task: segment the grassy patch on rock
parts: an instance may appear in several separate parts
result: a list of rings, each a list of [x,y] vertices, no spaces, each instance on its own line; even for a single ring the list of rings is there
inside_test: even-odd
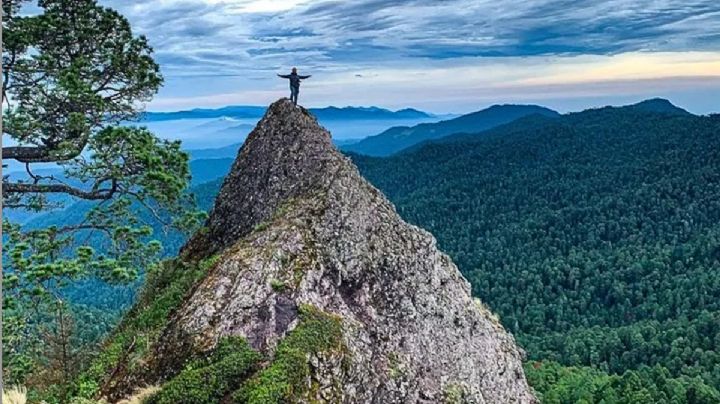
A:
[[[227,395],[237,389],[240,385],[254,369],[260,359],[260,355],[252,349],[243,338],[235,337],[229,337],[221,340],[215,351],[207,359],[194,361],[175,377],[163,385],[160,391],[153,395],[143,403],[148,404],[213,404],[218,403]]]
[[[309,305],[302,305],[300,309],[300,324],[282,340],[279,345],[272,363],[249,380],[233,396],[235,403],[260,404],[266,404],[295,402],[307,393],[308,387],[306,382],[311,371],[308,359],[310,355],[316,355],[324,352],[339,351],[343,349],[341,321],[339,317],[325,313]]]

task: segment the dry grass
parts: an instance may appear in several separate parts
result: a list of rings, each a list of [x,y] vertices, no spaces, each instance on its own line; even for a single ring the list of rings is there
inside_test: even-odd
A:
[[[26,404],[27,400],[27,388],[20,386],[14,386],[6,390],[3,390],[2,395],[2,404]]]
[[[484,315],[488,318],[495,327],[504,332],[504,329],[497,314],[491,311],[481,300],[477,298],[472,298],[476,306],[480,311]]]
[[[136,391],[134,395],[130,397],[118,402],[117,404],[142,404],[143,400],[144,400],[160,390],[160,387],[156,386],[148,386],[143,388]]]

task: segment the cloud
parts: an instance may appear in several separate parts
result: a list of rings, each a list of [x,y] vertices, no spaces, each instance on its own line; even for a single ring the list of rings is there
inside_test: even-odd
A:
[[[196,106],[259,97],[253,104],[264,102],[266,98],[284,94],[286,86],[274,80],[274,74],[296,66],[315,75],[306,84],[308,91],[329,100],[345,96],[348,102],[372,103],[369,97],[382,101],[390,100],[386,93],[394,90],[399,103],[405,95],[405,106],[423,97],[443,98],[445,103],[466,101],[473,97],[497,96],[501,90],[517,96],[525,87],[530,94],[540,94],[552,85],[554,95],[578,96],[582,92],[563,87],[567,82],[592,95],[606,90],[611,80],[619,90],[626,86],[646,91],[650,86],[647,81],[634,87],[627,80],[652,80],[686,73],[685,77],[702,77],[702,69],[717,69],[720,47],[720,3],[716,0],[532,0],[510,3],[491,0],[158,0],[98,0],[102,4],[115,8],[128,17],[137,32],[148,36],[167,81],[155,105],[164,108],[173,105]],[[674,57],[693,59],[693,54],[703,54],[704,61],[680,69],[659,59],[682,63]],[[695,79],[682,82],[684,87],[699,85]]]
[[[401,63],[413,64],[426,59],[453,59],[478,56],[507,57],[549,55],[614,54],[636,51],[720,50],[720,3],[714,0],[691,0],[680,3],[673,0],[531,0],[509,4],[488,0],[416,0],[402,1],[380,0],[327,1],[279,0],[163,0],[150,2],[134,0],[100,0],[104,4],[117,8],[129,18],[137,30],[147,35],[153,44],[166,55],[165,69],[177,75],[196,66],[211,69],[221,74],[258,69],[259,65],[272,69],[305,63],[316,69],[331,71],[348,68],[347,63],[374,66]],[[231,63],[206,66],[200,52],[224,53]]]

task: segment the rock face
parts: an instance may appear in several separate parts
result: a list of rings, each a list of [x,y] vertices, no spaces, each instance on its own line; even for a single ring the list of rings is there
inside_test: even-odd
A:
[[[435,239],[428,233],[403,221],[383,195],[361,177],[353,164],[333,147],[329,133],[305,110],[284,99],[273,104],[247,140],[221,190],[205,231],[197,234],[182,251],[185,257],[201,258],[220,253],[218,262],[173,315],[157,354],[159,372],[170,371],[173,358],[188,347],[208,351],[224,336],[244,336],[255,349],[271,355],[282,338],[298,324],[298,309],[305,304],[337,316],[342,323],[344,351],[308,358],[312,372],[308,385],[317,386],[300,402],[385,403],[536,403],[521,367],[521,354],[513,339],[484,306],[470,295],[470,287],[451,260],[437,249]]]

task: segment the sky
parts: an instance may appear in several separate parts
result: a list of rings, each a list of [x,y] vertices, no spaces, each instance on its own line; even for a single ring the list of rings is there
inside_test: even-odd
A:
[[[288,93],[287,82],[274,76],[297,66],[301,74],[313,74],[301,87],[300,102],[307,106],[375,105],[394,109],[412,107],[438,113],[462,113],[501,103],[538,103],[566,112],[595,106],[624,104],[661,96],[695,113],[720,112],[720,0],[528,0],[522,1],[478,0],[343,0],[98,0],[102,4],[117,9],[129,19],[136,33],[147,36],[165,78],[165,86],[146,109],[160,111],[242,104],[265,105]]]

